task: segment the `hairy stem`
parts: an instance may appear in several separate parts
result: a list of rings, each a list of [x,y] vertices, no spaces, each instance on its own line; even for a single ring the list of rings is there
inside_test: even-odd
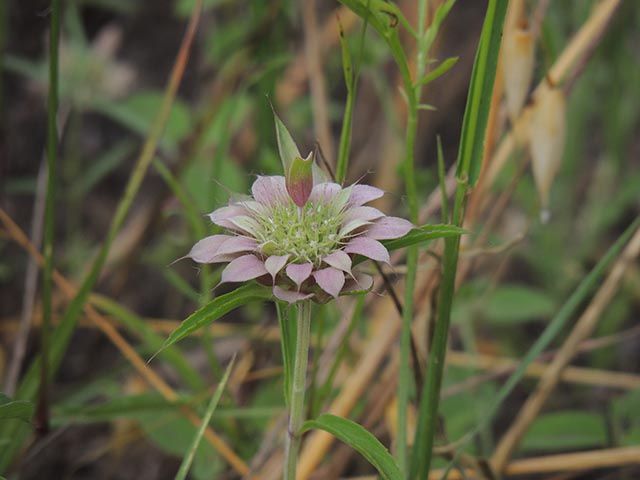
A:
[[[309,349],[311,314],[311,303],[308,299],[298,305],[298,315],[297,334],[293,378],[290,401],[290,411],[287,435],[285,439],[285,457],[284,480],[295,480],[296,476],[297,455],[300,442],[299,430],[303,422],[304,412],[304,402],[305,384]]]

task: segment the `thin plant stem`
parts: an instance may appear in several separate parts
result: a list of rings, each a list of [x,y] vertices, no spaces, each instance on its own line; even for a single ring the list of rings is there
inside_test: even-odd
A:
[[[508,2],[504,0],[491,0],[488,5],[481,39],[473,69],[471,90],[467,103],[463,125],[463,130],[457,166],[457,174],[458,182],[452,216],[452,224],[462,227],[468,191],[473,183],[473,175],[482,157],[482,148],[474,148],[483,143],[478,140],[484,138],[489,107],[481,108],[481,91],[484,81],[488,91],[492,91],[495,77],[501,32]],[[420,403],[420,412],[415,438],[409,478],[426,478],[430,468],[436,431],[437,417],[454,292],[460,244],[460,236],[445,238],[443,269],[437,313],[437,318],[429,358],[429,366],[423,394]]]
[[[50,334],[52,310],[53,245],[55,210],[55,192],[57,169],[58,137],[57,126],[58,96],[58,49],[60,25],[60,0],[53,0],[51,8],[50,32],[48,110],[47,165],[47,187],[44,222],[44,239],[43,243],[44,257],[43,286],[42,294],[43,314],[43,321],[41,331],[41,348],[40,379],[36,420],[36,429],[45,434],[48,430],[49,417],[48,398]]]
[[[414,292],[417,272],[418,250],[415,245],[407,249],[407,273],[405,281],[405,290],[400,343],[400,364],[398,386],[398,431],[396,452],[401,472],[407,472],[407,407],[409,403],[410,381],[410,367],[411,325],[414,313]],[[403,167],[405,184],[408,200],[410,219],[414,224],[418,223],[417,191],[414,166],[415,160],[415,149],[418,119],[418,109],[422,88],[418,85],[414,86],[410,77],[403,76],[408,99],[408,112],[406,136],[405,157]],[[420,0],[418,7],[418,41],[416,71],[415,73],[417,81],[423,76],[426,63],[426,56],[427,52],[423,51],[423,44],[422,39],[425,33],[425,23],[427,0]]]
[[[348,160],[351,142],[353,113],[356,96],[361,63],[364,50],[365,39],[368,23],[366,18],[365,18],[360,37],[358,58],[354,69],[350,57],[341,23],[340,26],[340,35],[343,51],[343,63],[346,62],[345,67],[345,80],[347,88],[347,93],[344,116],[343,117],[343,127],[341,133],[336,170],[336,181],[342,185],[345,181],[349,160]],[[367,8],[371,2],[367,1]]]
[[[300,440],[300,428],[304,419],[304,402],[305,384],[309,349],[311,314],[311,303],[308,299],[298,304],[298,319],[293,379],[289,406],[290,410],[287,434],[285,440],[285,447],[284,480],[295,480],[296,476],[297,456]]]

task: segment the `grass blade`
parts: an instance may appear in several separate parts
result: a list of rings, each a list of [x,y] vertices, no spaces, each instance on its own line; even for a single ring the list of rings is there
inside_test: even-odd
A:
[[[29,422],[33,412],[33,404],[30,402],[22,400],[13,400],[0,392],[0,420],[15,419],[19,419],[25,422]]]
[[[235,362],[235,356],[234,356],[228,366],[223,377],[220,382],[208,406],[205,414],[203,417],[202,423],[199,428],[191,446],[187,454],[184,458],[179,470],[175,478],[177,480],[185,480],[201,440],[221,397]]]
[[[452,218],[452,223],[458,227],[462,226],[467,195],[467,185],[475,183],[481,165],[484,139],[500,47],[500,37],[508,3],[506,0],[491,0],[488,5],[479,45],[472,73],[470,91],[465,110],[461,142],[457,164],[457,175],[460,182],[457,189]],[[430,467],[435,434],[441,386],[455,284],[460,242],[460,235],[445,239],[444,269],[438,306],[437,319],[429,359],[429,368],[421,397],[409,478],[426,478]]]
[[[456,176],[460,179],[467,179],[470,186],[475,186],[479,177],[482,161],[486,129],[494,84],[502,36],[502,29],[508,1],[504,0],[495,0],[489,3],[477,52],[472,71],[470,86],[465,111],[461,135],[462,139],[457,164]]]

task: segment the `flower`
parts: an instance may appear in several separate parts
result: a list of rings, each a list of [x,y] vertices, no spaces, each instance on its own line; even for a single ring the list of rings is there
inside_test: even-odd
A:
[[[231,199],[229,205],[216,210],[209,215],[213,223],[226,229],[228,233],[209,236],[197,242],[186,256],[199,263],[229,263],[222,272],[221,283],[256,280],[272,287],[273,294],[277,299],[290,303],[313,299],[321,304],[341,294],[370,290],[374,281],[371,276],[352,271],[354,255],[358,255],[378,261],[389,263],[389,253],[380,240],[400,238],[414,228],[413,224],[401,218],[385,216],[382,212],[366,204],[382,196],[385,192],[375,187],[357,184],[344,188],[337,183],[330,182],[313,161],[313,154],[303,158],[287,129],[274,111],[278,148],[286,176],[258,176],[251,188],[251,196]]]
[[[228,233],[209,236],[196,243],[187,256],[199,263],[228,263],[222,273],[221,283],[255,280],[272,285],[274,297],[290,303],[308,299],[324,302],[341,294],[370,289],[374,280],[369,276],[352,272],[353,256],[358,255],[389,264],[389,253],[380,240],[403,237],[415,226],[403,218],[385,216],[381,211],[366,204],[382,196],[384,192],[376,187],[360,184],[355,184],[345,188],[334,182],[311,182],[311,154],[307,159],[295,158],[290,171],[298,169],[302,174],[289,176],[289,181],[282,176],[258,176],[251,188],[252,197],[233,200],[209,215],[212,222],[226,229]]]

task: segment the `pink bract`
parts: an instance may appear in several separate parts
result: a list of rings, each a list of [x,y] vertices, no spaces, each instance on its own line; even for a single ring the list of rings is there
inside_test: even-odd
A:
[[[290,303],[311,299],[322,303],[341,294],[372,288],[372,277],[352,271],[353,257],[357,255],[383,262],[389,263],[389,252],[380,241],[403,237],[415,226],[403,218],[385,216],[382,212],[365,204],[381,197],[384,192],[376,187],[358,184],[344,188],[336,183],[324,182],[313,185],[310,191],[303,185],[287,184],[284,176],[258,176],[251,189],[252,197],[233,201],[209,214],[213,223],[226,229],[226,234],[209,236],[196,243],[187,256],[199,263],[228,263],[222,273],[221,282],[244,282],[254,280],[273,286],[273,294],[277,299]]]

